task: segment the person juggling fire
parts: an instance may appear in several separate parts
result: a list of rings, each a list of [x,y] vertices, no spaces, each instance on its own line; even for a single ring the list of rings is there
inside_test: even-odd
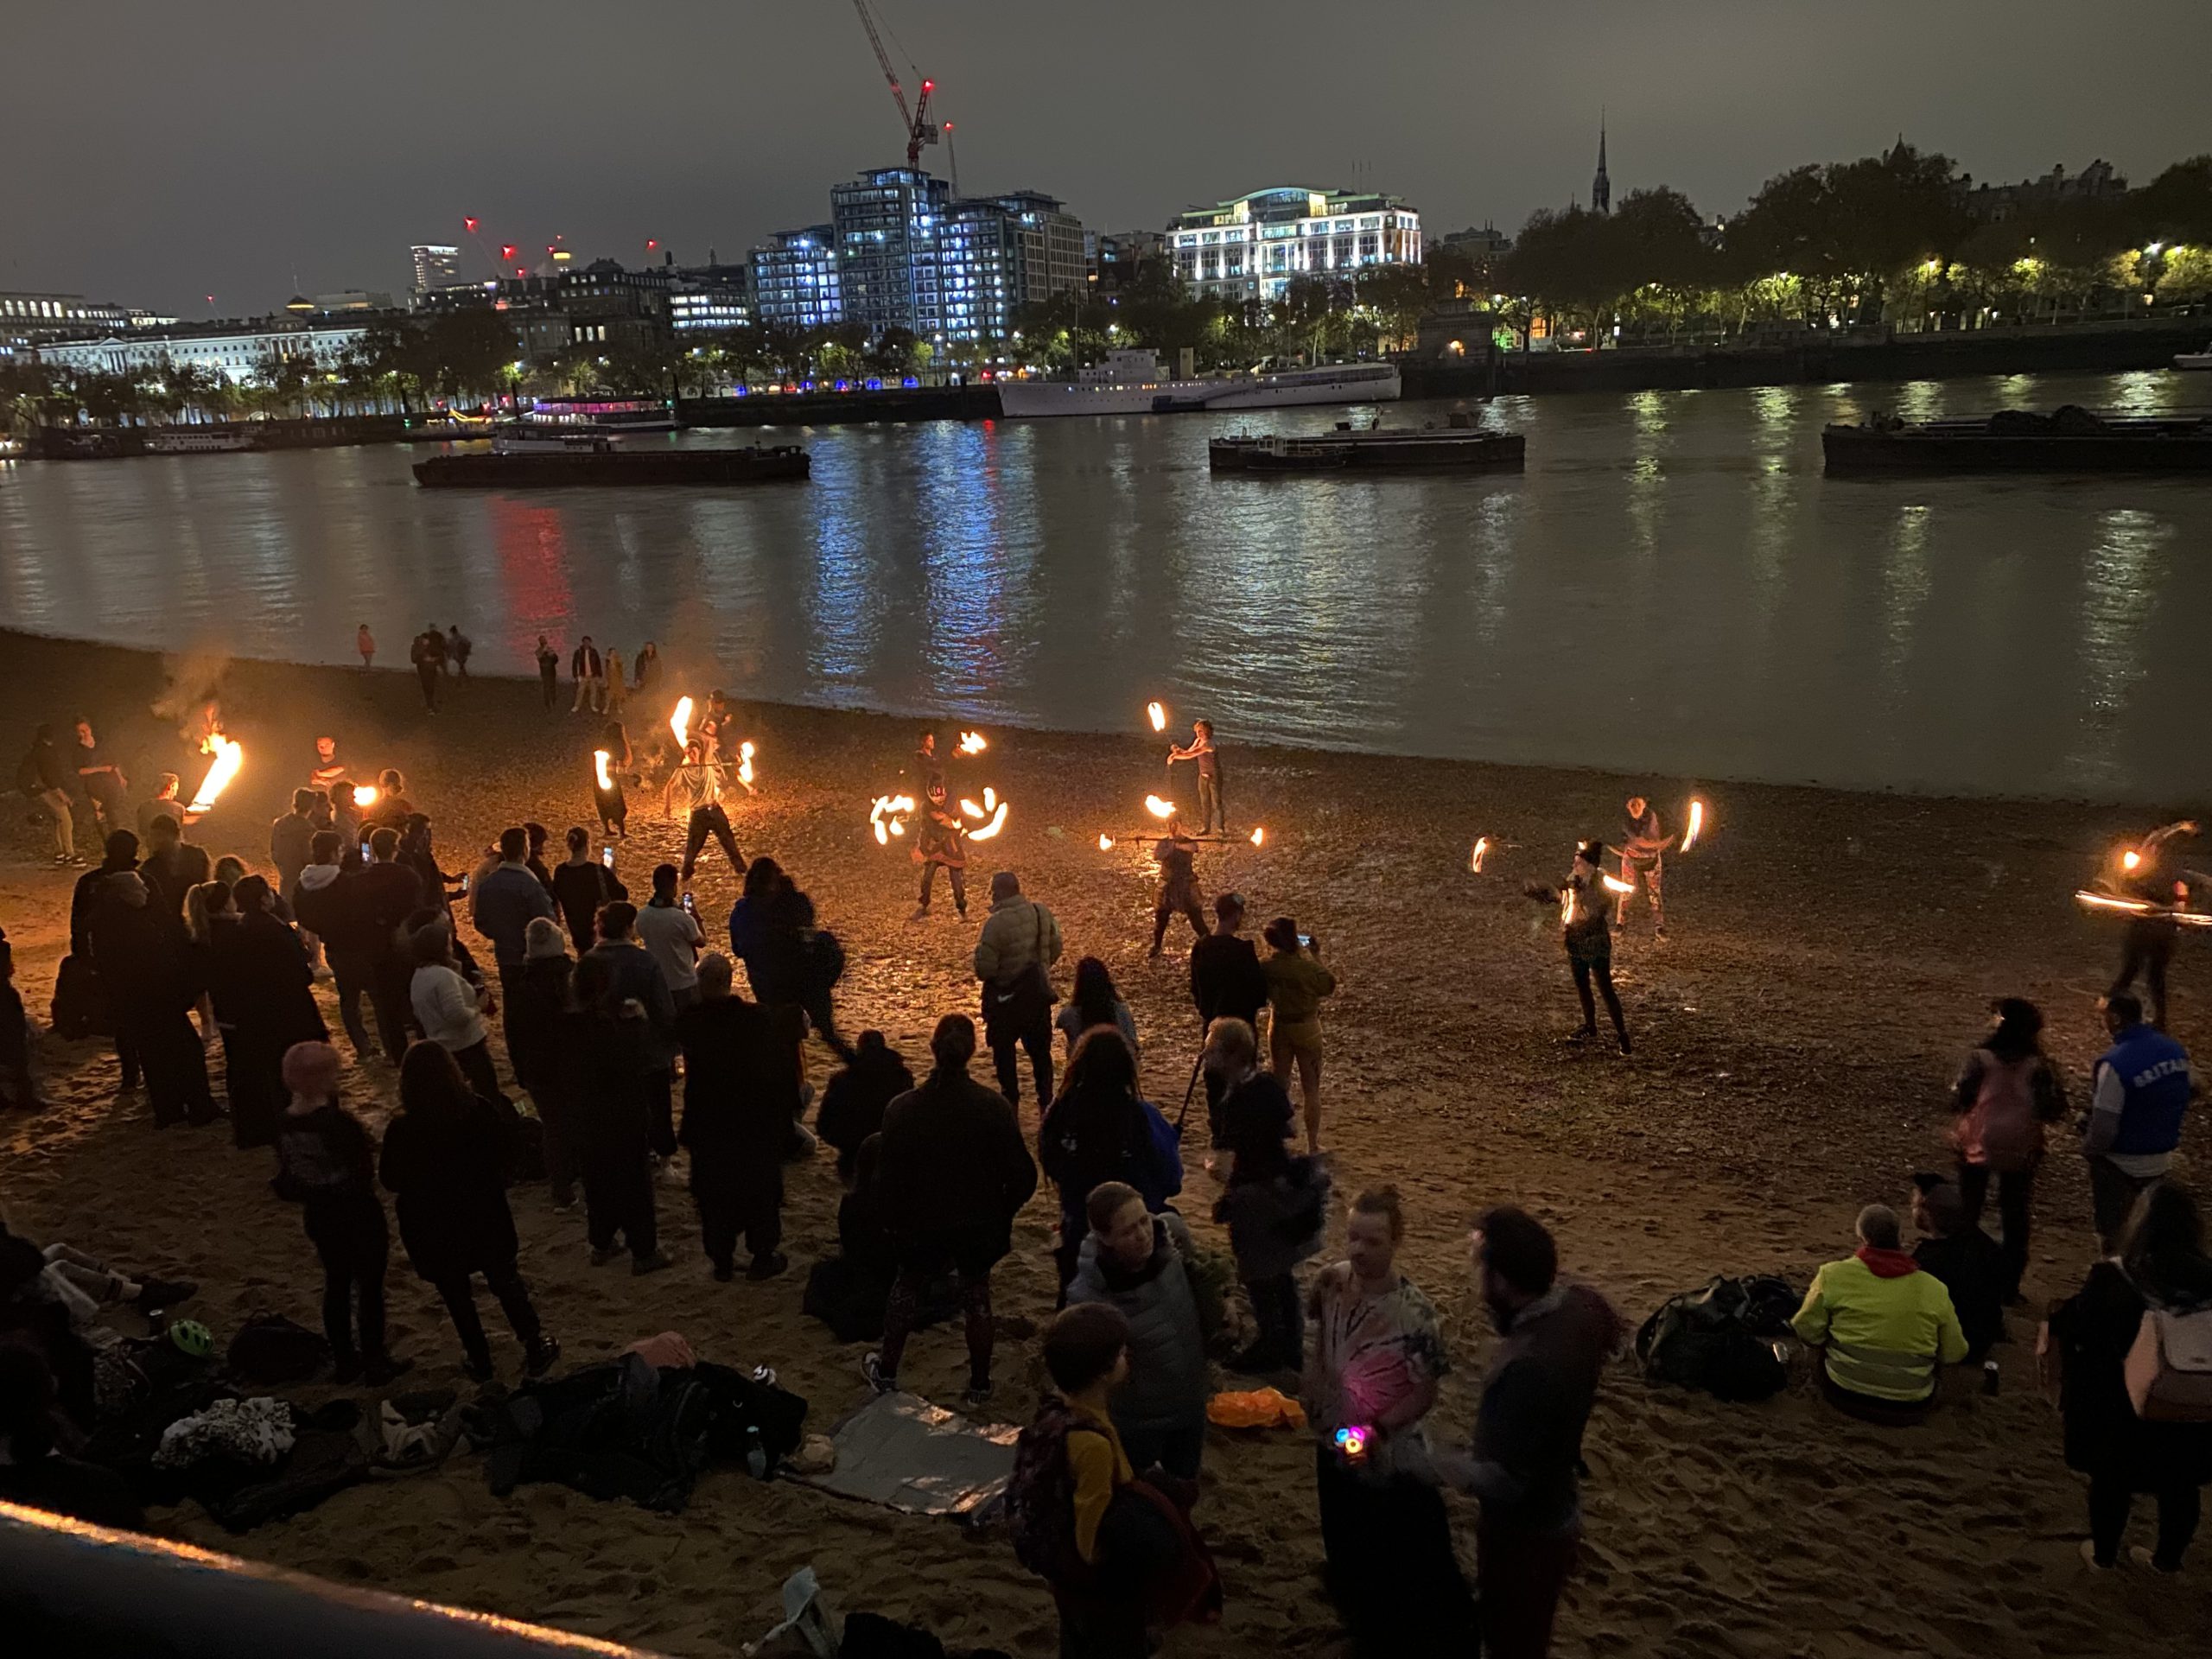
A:
[[[1613,925],[1616,932],[1624,929],[1634,888],[1640,882],[1647,894],[1656,938],[1664,940],[1667,936],[1663,907],[1664,855],[1678,837],[1663,833],[1658,810],[1640,795],[1627,799],[1618,880],[1628,888],[1619,893]]]
[[[1197,844],[1185,832],[1178,818],[1169,817],[1164,836],[1155,843],[1154,856],[1160,871],[1160,883],[1155,904],[1151,957],[1162,956],[1166,933],[1173,917],[1180,913],[1189,920],[1196,938],[1204,939],[1208,932],[1195,865]]]
[[[682,762],[673,770],[663,790],[664,808],[671,821],[682,816],[686,823],[686,836],[680,879],[687,882],[692,878],[699,855],[710,836],[720,846],[741,878],[747,867],[737,846],[722,800],[724,791],[720,767],[707,763],[701,743],[696,739],[686,745]]]
[[[1210,833],[1218,821],[1217,833],[1225,837],[1228,832],[1224,788],[1225,779],[1220,754],[1216,746],[1212,721],[1203,718],[1194,721],[1192,743],[1172,747],[1166,761],[1170,768],[1179,761],[1193,761],[1197,766],[1200,836]]]

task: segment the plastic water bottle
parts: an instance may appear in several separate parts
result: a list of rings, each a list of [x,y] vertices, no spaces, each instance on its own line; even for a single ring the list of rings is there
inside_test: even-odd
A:
[[[2000,1388],[2000,1372],[1998,1362],[1993,1358],[1985,1360],[1983,1367],[1982,1393],[1986,1395],[1993,1396],[1999,1395]]]
[[[747,1465],[749,1472],[755,1479],[765,1479],[768,1470],[768,1459],[758,1426],[748,1425],[747,1431]]]

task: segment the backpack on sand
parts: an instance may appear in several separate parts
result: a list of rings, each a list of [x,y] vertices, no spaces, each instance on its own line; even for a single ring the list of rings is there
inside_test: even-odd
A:
[[[1636,1354],[1648,1380],[1707,1391],[1725,1401],[1759,1401],[1781,1391],[1788,1381],[1788,1367],[1774,1351],[1772,1344],[1790,1335],[1789,1320],[1800,1299],[1785,1281],[1769,1275],[1742,1279],[1715,1277],[1700,1289],[1673,1296],[1647,1319],[1637,1336]]]
[[[1007,1490],[1006,1504],[1017,1560],[1024,1567],[1058,1588],[1074,1589],[1090,1584],[1096,1575],[1091,1566],[1083,1560],[1076,1545],[1074,1512],[1075,1478],[1067,1451],[1071,1433],[1098,1432],[1078,1420],[1071,1409],[1058,1399],[1047,1397],[1032,1423],[1021,1431],[1016,1441],[1014,1468]]]
[[[2129,1396],[2138,1416],[2147,1421],[2212,1423],[2212,1306],[2182,1313],[2146,1306],[2135,1340],[2125,1361],[2124,1374]]]

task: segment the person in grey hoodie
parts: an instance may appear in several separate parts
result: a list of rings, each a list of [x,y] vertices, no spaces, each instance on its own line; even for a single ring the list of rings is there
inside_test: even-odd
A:
[[[1141,1474],[1157,1465],[1183,1480],[1198,1479],[1206,1431],[1210,1378],[1199,1312],[1188,1268],[1193,1244],[1182,1218],[1173,1211],[1154,1216],[1134,1186],[1109,1181],[1095,1188],[1087,1199],[1090,1224],[1067,1294],[1067,1303],[1102,1302],[1117,1308],[1128,1322],[1129,1378],[1112,1400],[1111,1416],[1132,1467]]]

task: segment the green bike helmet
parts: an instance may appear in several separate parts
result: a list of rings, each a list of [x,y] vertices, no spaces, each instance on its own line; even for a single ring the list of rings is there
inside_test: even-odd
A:
[[[205,1357],[211,1354],[213,1345],[213,1332],[203,1324],[194,1320],[181,1319],[172,1322],[168,1328],[169,1339],[180,1351],[193,1357]]]

